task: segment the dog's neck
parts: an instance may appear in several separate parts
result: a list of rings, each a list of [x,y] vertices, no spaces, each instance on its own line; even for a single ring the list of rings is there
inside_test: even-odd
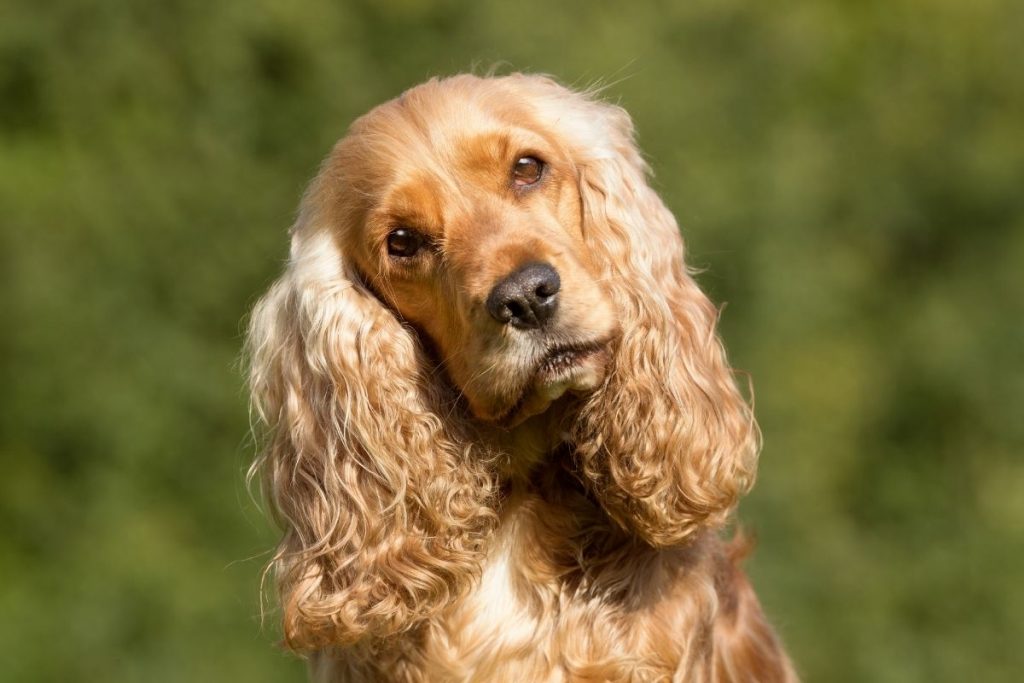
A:
[[[490,429],[486,437],[502,455],[499,461],[500,473],[503,479],[513,486],[526,483],[538,469],[550,461],[552,454],[565,445],[565,422],[569,414],[568,401],[559,400],[543,413],[530,417],[511,429]]]

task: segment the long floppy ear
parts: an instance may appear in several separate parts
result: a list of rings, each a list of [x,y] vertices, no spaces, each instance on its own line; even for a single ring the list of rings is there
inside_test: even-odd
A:
[[[486,536],[496,521],[492,503],[496,488],[486,460],[441,412],[447,396],[432,380],[415,337],[359,280],[337,246],[336,228],[329,224],[316,182],[307,195],[292,235],[291,259],[285,272],[254,309],[247,341],[253,407],[265,428],[261,452],[254,466],[284,534],[272,564],[280,593],[286,643],[294,649],[305,650],[395,634],[430,616],[468,586],[478,573]]]
[[[575,95],[579,107],[588,112],[579,122],[588,137],[576,150],[586,239],[603,265],[602,280],[616,303],[622,330],[607,383],[585,403],[572,435],[582,474],[610,516],[656,546],[676,544],[702,526],[720,524],[753,482],[760,437],[750,409],[737,388],[715,329],[718,312],[692,278],[685,265],[683,243],[673,216],[646,182],[646,167],[634,143],[632,122],[624,110]]]

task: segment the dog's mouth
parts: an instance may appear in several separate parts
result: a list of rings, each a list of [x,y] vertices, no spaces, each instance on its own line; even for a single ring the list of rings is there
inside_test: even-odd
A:
[[[518,398],[511,405],[495,422],[507,427],[513,427],[528,418],[544,411],[555,401],[567,393],[583,393],[596,389],[604,379],[608,360],[607,342],[603,340],[577,344],[567,344],[554,346],[541,356]]]

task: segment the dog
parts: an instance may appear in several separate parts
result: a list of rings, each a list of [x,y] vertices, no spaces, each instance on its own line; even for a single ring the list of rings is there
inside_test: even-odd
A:
[[[794,682],[796,675],[739,565],[747,544],[720,539],[720,530],[754,481],[760,437],[751,409],[737,387],[716,330],[718,312],[688,272],[677,222],[649,185],[629,114],[592,93],[576,93],[545,76],[514,74],[501,77],[456,76],[422,83],[358,119],[329,155],[301,201],[286,269],[252,312],[247,341],[250,387],[262,434],[255,470],[283,536],[271,565],[279,591],[285,645],[309,657],[311,676],[320,681],[635,681]]]

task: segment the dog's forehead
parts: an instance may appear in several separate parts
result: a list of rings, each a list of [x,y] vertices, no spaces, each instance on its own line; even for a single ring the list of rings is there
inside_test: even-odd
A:
[[[472,166],[485,162],[507,151],[508,145],[536,143],[546,129],[529,99],[519,96],[495,81],[476,80],[427,83],[407,91],[397,98],[379,106],[360,119],[353,127],[351,134],[369,144],[382,160],[400,168],[407,164],[419,169],[429,166],[447,167]]]
[[[410,205],[412,197],[434,196],[435,202],[447,205],[455,204],[477,191],[503,191],[507,189],[513,162],[522,155],[546,155],[555,145],[526,108],[492,98],[446,97],[413,97],[411,92],[374,110],[354,124],[347,141],[352,152],[346,155],[345,175],[356,177],[361,193],[379,208],[386,204]]]

